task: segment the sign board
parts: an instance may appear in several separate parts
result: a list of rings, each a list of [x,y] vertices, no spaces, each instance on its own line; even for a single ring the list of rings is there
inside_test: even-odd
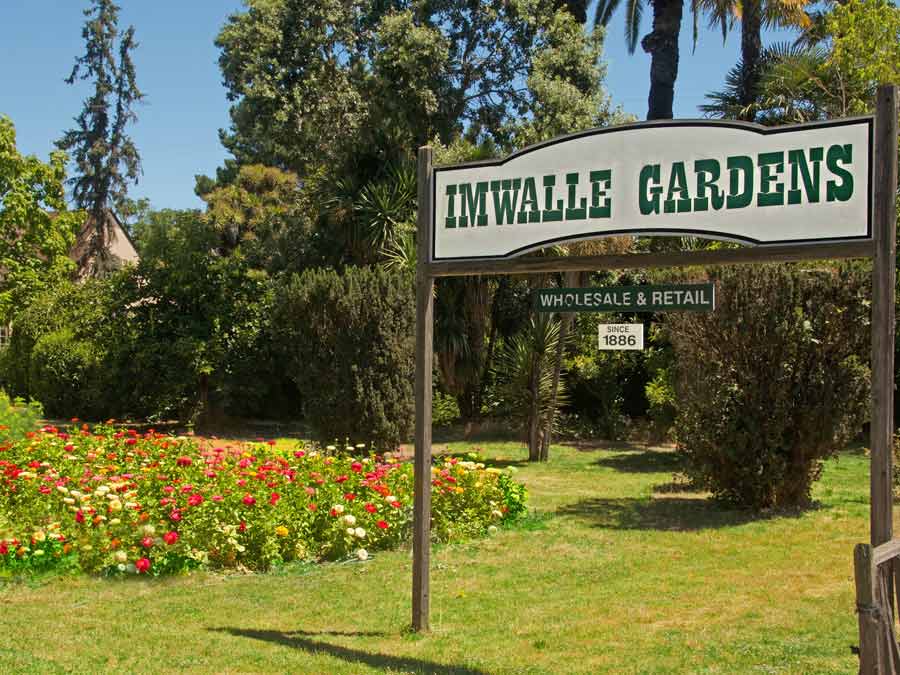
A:
[[[599,324],[599,349],[604,350],[642,350],[644,346],[644,325],[640,323],[633,323],[629,324]]]
[[[681,311],[713,311],[715,304],[715,285],[711,283],[695,284],[625,286],[590,288],[558,288],[538,289],[534,295],[534,310],[542,313],[587,312],[659,312],[676,310]]]
[[[755,244],[779,244],[846,241],[871,239],[871,202],[873,117],[865,117],[772,128],[732,121],[667,121],[592,130],[532,146],[502,160],[433,168],[431,221],[433,261],[507,258],[555,243],[620,234],[690,235]]]

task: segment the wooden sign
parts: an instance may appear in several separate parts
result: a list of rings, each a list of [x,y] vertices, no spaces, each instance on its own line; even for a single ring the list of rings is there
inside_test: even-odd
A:
[[[534,310],[540,313],[594,312],[648,312],[679,311],[713,311],[715,303],[715,285],[711,283],[694,284],[624,286],[592,288],[554,288],[538,289],[534,294]]]
[[[502,160],[433,168],[432,223],[434,261],[504,258],[556,243],[616,234],[683,234],[755,244],[787,244],[871,239],[871,187],[873,117],[861,117],[804,125],[772,127],[725,121],[671,121],[597,129],[532,146]]]

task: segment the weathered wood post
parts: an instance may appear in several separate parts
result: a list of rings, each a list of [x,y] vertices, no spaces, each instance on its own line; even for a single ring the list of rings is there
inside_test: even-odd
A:
[[[433,155],[431,147],[421,147],[418,152],[418,209],[417,232],[416,317],[415,372],[415,446],[414,469],[414,508],[412,626],[415,631],[429,631],[430,587],[429,571],[430,557],[431,504],[432,377],[433,355],[433,299],[434,279],[430,270],[431,255],[432,167]]]
[[[892,464],[894,381],[896,212],[898,130],[898,107],[897,86],[881,86],[877,92],[875,134],[875,165],[873,193],[873,235],[875,243],[873,271],[872,330],[872,398],[870,486],[871,490],[870,528],[872,545],[877,546],[892,540]],[[887,611],[893,604],[892,598],[885,598]]]

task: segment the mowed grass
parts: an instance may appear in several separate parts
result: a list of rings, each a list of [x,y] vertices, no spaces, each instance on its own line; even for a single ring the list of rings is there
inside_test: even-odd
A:
[[[292,566],[263,576],[202,574],[164,580],[67,578],[8,584],[0,590],[0,672],[54,673],[149,672],[174,673],[428,673],[469,675],[515,673],[852,673],[859,666],[849,647],[857,643],[852,574],[852,546],[868,537],[868,458],[850,452],[829,463],[815,493],[819,507],[802,513],[757,517],[721,508],[700,495],[665,489],[678,465],[671,450],[623,445],[585,450],[554,446],[548,465],[528,466],[523,448],[517,443],[488,443],[478,446],[499,465],[513,464],[529,489],[533,515],[521,524],[484,540],[435,548],[432,567],[432,633],[420,636],[409,632],[411,551],[379,552],[369,562]],[[467,451],[469,444],[450,443],[452,451]]]

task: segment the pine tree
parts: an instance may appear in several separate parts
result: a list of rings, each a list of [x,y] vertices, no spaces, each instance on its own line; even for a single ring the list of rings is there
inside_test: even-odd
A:
[[[69,180],[75,205],[87,212],[95,229],[79,267],[84,272],[95,273],[103,269],[110,235],[105,209],[120,205],[127,197],[128,183],[136,183],[141,172],[139,152],[126,131],[127,126],[138,119],[132,108],[145,97],[136,84],[135,68],[131,55],[136,46],[134,26],[129,27],[119,40],[118,19],[119,7],[110,0],[92,0],[91,6],[83,12],[86,18],[82,33],[85,43],[85,53],[77,58],[70,75],[65,81],[69,84],[89,80],[94,83],[94,92],[84,101],[84,108],[75,120],[75,128],[68,130],[56,144],[59,148],[70,152],[75,166],[75,175]]]

